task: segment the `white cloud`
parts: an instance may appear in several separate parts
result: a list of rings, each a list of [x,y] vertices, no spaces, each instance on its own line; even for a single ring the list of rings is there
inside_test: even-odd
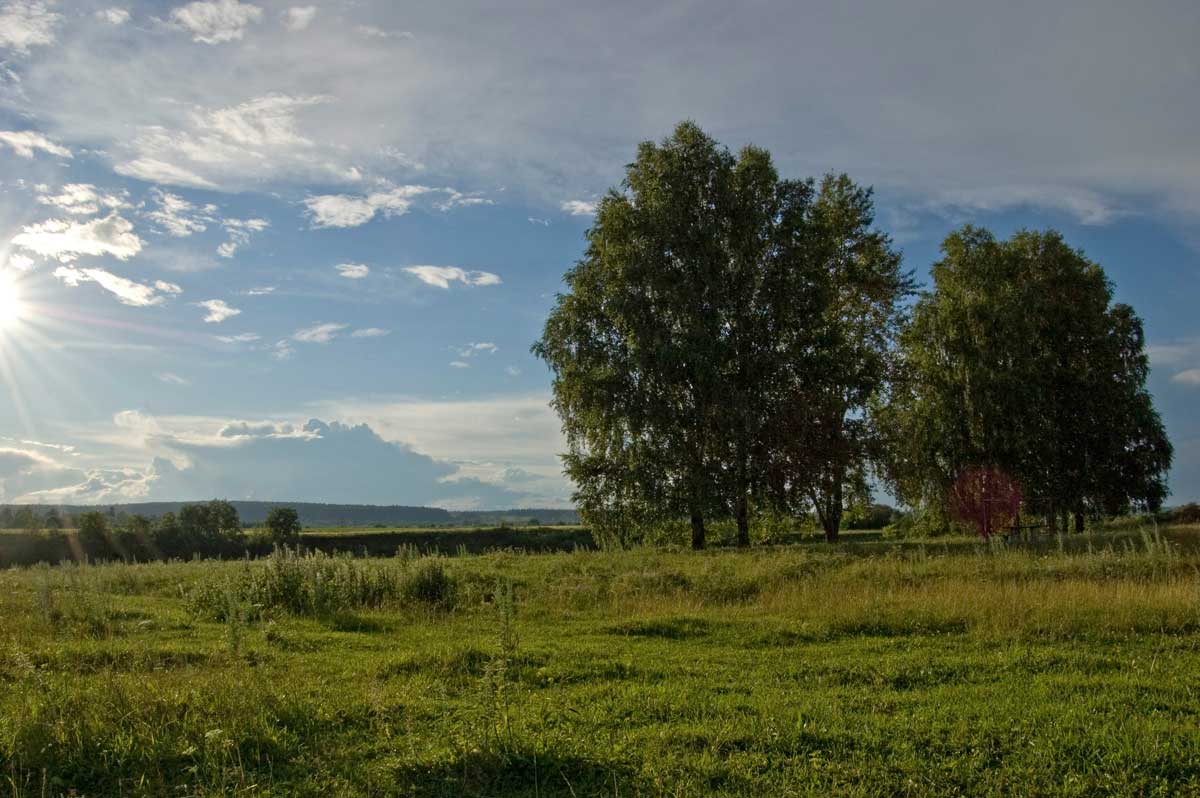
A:
[[[1126,213],[1098,192],[1066,186],[1032,185],[1020,186],[1004,185],[945,190],[935,199],[924,205],[927,209],[944,214],[956,212],[979,212],[992,213],[1027,207],[1065,213],[1084,225],[1101,225],[1108,224]]]
[[[46,3],[23,0],[14,0],[0,7],[0,47],[7,47],[19,53],[27,53],[31,47],[49,45],[55,41],[55,30],[63,16],[50,10]]]
[[[404,271],[413,274],[426,284],[448,290],[451,281],[457,281],[469,286],[481,286],[496,285],[501,283],[500,277],[496,274],[484,271],[465,270],[458,267],[449,267],[425,265],[405,267]]]
[[[1200,386],[1200,368],[1190,369],[1179,372],[1172,376],[1171,381],[1178,384],[1192,386]]]
[[[304,200],[313,228],[332,227],[357,227],[370,221],[378,214],[388,217],[401,216],[409,212],[417,198],[426,195],[437,197],[430,205],[437,210],[444,212],[457,208],[493,204],[492,200],[473,194],[465,194],[452,188],[417,185],[402,185],[364,195],[335,194],[310,196]]]
[[[296,115],[302,109],[331,101],[329,96],[269,93],[235,105],[212,108],[197,107],[190,110],[175,129],[158,124],[142,126],[131,143],[122,143],[118,147],[132,153],[113,168],[120,174],[150,182],[208,189],[250,183],[255,177],[285,171],[293,171],[322,181],[353,182],[361,178],[345,166],[334,163],[323,157],[314,142],[298,132]]]
[[[403,215],[409,211],[416,197],[439,189],[418,185],[405,185],[363,196],[341,195],[320,195],[308,197],[304,202],[314,227],[356,227],[368,222],[378,213],[388,217]]]
[[[219,342],[229,344],[252,343],[260,340],[261,336],[255,333],[242,333],[240,334],[225,336],[214,336]]]
[[[172,372],[160,372],[155,375],[158,380],[168,385],[181,386],[186,386],[190,385],[190,380]]]
[[[289,31],[296,32],[306,29],[311,23],[315,17],[317,12],[316,6],[294,6],[287,9],[283,12],[283,24]]]
[[[366,278],[370,272],[368,265],[344,263],[335,266],[335,268],[342,277],[349,279],[356,280]]]
[[[591,216],[595,214],[597,209],[597,203],[592,201],[576,200],[569,200],[563,202],[560,207],[564,211],[573,216]]]
[[[111,255],[123,261],[141,252],[143,242],[134,232],[130,222],[114,212],[107,216],[83,222],[53,219],[41,223],[24,226],[21,233],[12,239],[12,244],[30,252],[65,263],[73,262],[81,255]]]
[[[484,353],[493,354],[498,351],[497,345],[491,342],[471,342],[458,350],[459,356],[464,359],[473,357],[477,354]]]
[[[505,369],[505,373],[511,377],[516,377],[521,375],[522,371],[518,367],[512,366],[507,366]]]
[[[1153,365],[1177,365],[1200,360],[1200,338],[1178,340],[1165,344],[1151,344],[1145,349]]]
[[[362,328],[354,330],[350,335],[354,338],[369,338],[382,337],[390,334],[390,330],[372,327],[370,328]]]
[[[349,325],[333,323],[323,323],[296,331],[290,338],[294,341],[304,343],[313,343],[324,344],[330,342],[342,331],[346,329]]]
[[[550,221],[545,219],[534,217],[528,217],[528,221],[532,224],[548,227],[550,225]]]
[[[360,35],[369,38],[377,38],[382,39],[397,38],[414,39],[413,33],[406,31],[388,31],[373,25],[359,25],[355,29]]]
[[[33,158],[35,151],[40,150],[52,155],[68,158],[73,158],[70,150],[53,142],[42,134],[32,131],[0,131],[0,143],[8,145],[18,156],[28,159]],[[2,35],[3,27],[3,19],[0,15],[0,35]]]
[[[221,257],[230,258],[234,255],[239,247],[248,243],[252,233],[264,231],[269,225],[268,221],[261,219],[223,219],[221,223],[230,239],[218,247],[217,252]]]
[[[263,12],[261,8],[250,4],[244,4],[236,0],[197,0],[184,6],[174,9],[170,16],[173,25],[192,32],[193,41],[209,44],[218,44],[242,39],[248,26],[262,19]]]
[[[119,7],[112,7],[96,11],[96,17],[109,24],[117,26],[127,23],[131,17],[130,13],[127,9]]]
[[[216,184],[185,168],[153,158],[142,157],[114,166],[115,172],[124,176],[142,180],[146,182],[186,186],[205,189],[216,189]]]
[[[284,339],[277,342],[271,349],[271,353],[272,357],[278,360],[283,361],[291,359],[294,355],[295,351],[289,340]]]
[[[465,369],[470,368],[470,364],[466,362],[462,361],[451,361],[449,364],[451,367],[459,369]]]
[[[205,323],[222,323],[228,319],[241,314],[241,310],[228,306],[224,300],[211,299],[199,302],[193,304],[206,310],[207,313],[203,319]]]
[[[122,304],[138,307],[154,306],[163,303],[169,295],[178,295],[181,291],[179,286],[161,281],[151,285],[141,284],[99,268],[78,269],[70,266],[59,266],[52,275],[70,287],[76,287],[85,282],[93,282],[114,295]]]
[[[39,203],[56,207],[65,212],[80,215],[90,215],[100,212],[101,207],[112,210],[127,208],[129,204],[122,195],[100,193],[93,184],[73,183],[63,185],[57,194],[42,193],[38,197]]]
[[[31,271],[35,265],[35,261],[31,258],[25,255],[18,253],[9,253],[4,264],[13,268],[19,271]]]
[[[206,230],[208,224],[215,221],[216,206],[209,204],[199,209],[180,196],[155,188],[151,192],[151,196],[158,205],[158,209],[145,213],[146,217],[154,222],[168,234],[175,237],[186,237]]]

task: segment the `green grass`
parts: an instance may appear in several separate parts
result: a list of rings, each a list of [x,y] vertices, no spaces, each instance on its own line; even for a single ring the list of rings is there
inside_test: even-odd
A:
[[[1190,527],[1159,537],[1146,533],[1047,540],[1037,549],[1008,549],[965,541],[888,543],[865,536],[841,546],[810,545],[713,552],[634,551],[361,560],[279,557],[267,561],[47,567],[0,571],[0,795],[176,795],[373,796],[1200,795],[1200,530]]]

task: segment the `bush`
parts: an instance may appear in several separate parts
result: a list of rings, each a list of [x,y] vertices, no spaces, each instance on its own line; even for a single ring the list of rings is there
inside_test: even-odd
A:
[[[457,584],[453,577],[448,573],[440,561],[434,559],[422,561],[406,573],[401,584],[401,593],[406,602],[423,604],[435,609],[448,610],[454,606],[457,590]]]

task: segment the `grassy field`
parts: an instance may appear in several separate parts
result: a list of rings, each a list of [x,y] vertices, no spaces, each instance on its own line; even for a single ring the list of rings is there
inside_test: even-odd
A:
[[[1162,537],[1145,532],[1047,541],[1036,549],[1008,549],[965,541],[894,544],[882,541],[704,552],[639,551],[358,559],[285,556],[253,562],[43,567],[0,571],[0,795],[174,795],[369,796],[1200,795],[1200,528],[1180,528]]]

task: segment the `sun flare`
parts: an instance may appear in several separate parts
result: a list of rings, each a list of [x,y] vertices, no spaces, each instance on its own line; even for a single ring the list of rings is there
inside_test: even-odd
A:
[[[21,319],[24,311],[24,305],[21,299],[19,287],[10,275],[0,272],[0,331],[9,329]]]

